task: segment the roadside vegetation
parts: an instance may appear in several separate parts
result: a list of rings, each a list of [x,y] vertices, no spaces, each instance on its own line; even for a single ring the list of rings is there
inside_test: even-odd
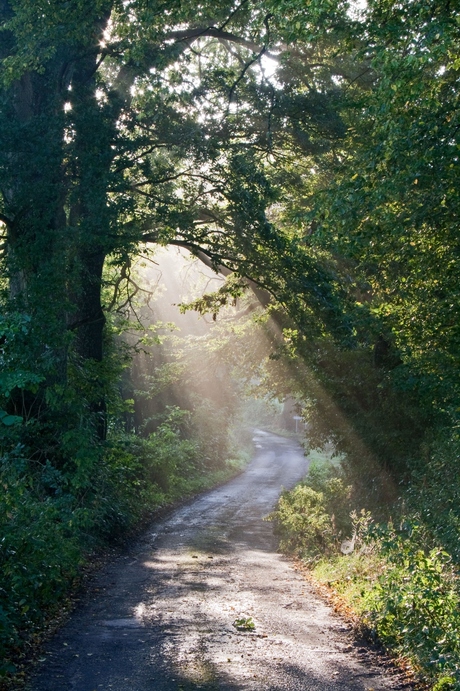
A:
[[[281,549],[300,558],[308,567],[314,579],[336,593],[349,611],[353,613],[359,630],[369,638],[380,641],[391,654],[410,666],[420,682],[434,689],[460,689],[460,586],[458,532],[459,511],[458,444],[439,443],[434,448],[429,479],[414,472],[410,482],[399,490],[397,499],[391,504],[376,503],[374,490],[366,493],[362,483],[358,488],[345,463],[324,457],[312,462],[308,476],[292,491],[283,493],[270,519],[274,521]]]
[[[48,622],[56,618],[83,577],[110,547],[121,547],[157,513],[240,473],[252,456],[252,426],[277,418],[266,403],[245,399],[241,387],[217,352],[208,354],[205,371],[201,365],[203,350],[213,342],[212,325],[196,324],[199,334],[179,333],[179,327],[157,321],[152,326],[150,300],[161,303],[161,289],[156,296],[146,294],[114,314],[106,332],[109,353],[103,374],[107,394],[104,415],[107,427],[104,442],[95,442],[94,426],[81,424],[56,438],[52,425],[38,414],[25,418],[4,412],[0,420],[1,480],[0,509],[0,687],[9,688],[21,680],[21,670]],[[78,396],[74,395],[70,384],[45,406],[58,418],[81,415],[87,402],[93,370],[71,372],[81,385]],[[16,331],[3,319],[3,346],[10,340],[27,337],[27,323]],[[9,386],[14,387],[24,374],[10,368]],[[38,389],[29,385],[29,395],[38,396]]]

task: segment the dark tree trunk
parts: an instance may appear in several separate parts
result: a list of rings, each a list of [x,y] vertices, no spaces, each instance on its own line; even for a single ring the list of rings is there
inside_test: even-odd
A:
[[[72,83],[72,124],[74,131],[74,141],[72,147],[75,187],[71,197],[69,220],[70,229],[74,236],[75,249],[72,261],[72,287],[69,300],[73,306],[69,320],[69,327],[75,334],[74,347],[78,361],[90,364],[91,375],[89,404],[91,413],[94,417],[97,433],[100,439],[106,439],[106,426],[105,382],[96,365],[104,360],[104,331],[105,319],[101,298],[103,270],[105,258],[110,249],[109,239],[114,221],[108,202],[108,190],[113,154],[111,144],[114,138],[114,113],[97,102],[95,73],[97,68],[97,51],[82,57],[74,69]]]
[[[87,250],[80,253],[78,261],[80,272],[80,283],[78,296],[75,301],[76,308],[70,328],[75,331],[75,340],[74,344],[77,357],[83,362],[101,363],[103,359],[104,327],[106,319],[101,304],[101,295],[102,277],[105,255],[103,251]],[[88,382],[91,390],[89,405],[91,414],[94,418],[95,429],[99,439],[105,440],[107,428],[104,383],[97,374],[97,370],[93,370],[95,373]]]
[[[47,411],[46,392],[50,386],[65,384],[66,374],[65,268],[65,253],[64,240],[66,228],[65,203],[65,176],[63,170],[63,96],[58,85],[59,60],[55,58],[43,74],[27,73],[10,85],[0,116],[0,189],[7,226],[6,249],[6,265],[12,314],[21,319],[23,336],[18,338],[17,371],[28,369],[42,379],[39,388],[27,385],[27,376],[18,376],[18,386],[12,389],[8,408],[25,418],[43,418]]]
[[[95,79],[100,39],[110,12],[94,22],[94,34],[82,45],[63,42],[41,72],[27,72],[3,92],[4,107],[0,110],[0,192],[3,200],[2,217],[7,223],[7,264],[12,311],[25,314],[30,331],[25,358],[43,379],[38,404],[35,395],[28,411],[24,411],[24,402],[29,398],[19,389],[13,394],[12,407],[32,416],[39,410],[42,416],[47,389],[57,384],[65,386],[70,329],[75,334],[74,347],[80,361],[102,362],[103,356],[103,333],[105,320],[101,304],[102,271],[106,250],[104,242],[110,224],[107,208],[107,177],[112,154],[107,138],[101,135],[110,120],[97,103]],[[105,437],[105,409],[103,385],[98,381],[91,387],[96,392],[88,404],[95,415],[98,436]],[[5,31],[0,46],[0,56],[5,57],[15,51],[15,38],[11,32]],[[9,0],[0,0],[0,21],[13,16]],[[63,104],[71,100],[73,111],[66,115]],[[69,141],[67,132],[74,130],[74,142]]]
[[[105,257],[103,250],[81,252],[79,259],[81,271],[81,282],[79,295],[77,299],[77,309],[74,323],[70,326],[76,331],[75,346],[78,356],[85,360],[93,360],[101,363],[103,356],[103,335],[105,319],[101,303],[101,296],[102,274]]]

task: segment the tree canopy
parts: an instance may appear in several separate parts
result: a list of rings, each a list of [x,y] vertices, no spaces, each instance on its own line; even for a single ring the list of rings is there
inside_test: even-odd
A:
[[[11,357],[8,382],[20,369],[23,373],[15,388],[44,383],[41,389],[65,383],[69,353],[84,361],[102,362],[106,304],[102,303],[103,269],[106,260],[123,270],[141,243],[177,244],[207,255],[215,266],[223,265],[277,293],[282,304],[293,303],[290,278],[296,276],[296,295],[308,309],[296,310],[299,319],[310,310],[316,319],[337,322],[336,289],[328,279],[328,269],[289,234],[269,221],[267,209],[277,204],[278,188],[270,179],[270,172],[284,162],[329,150],[330,141],[344,136],[344,126],[335,104],[340,95],[328,75],[312,76],[312,85],[296,75],[305,57],[295,51],[292,70],[282,28],[269,8],[247,2],[210,4],[119,2],[83,3],[2,3],[1,219],[6,229],[4,258],[7,302],[13,319],[26,320],[32,351]],[[104,414],[103,396],[95,380],[90,409],[102,418]],[[276,81],[267,76],[264,59],[284,63]],[[33,370],[20,360],[25,357],[34,362]],[[4,393],[8,396],[14,388],[6,383]],[[275,270],[281,260],[286,271]]]
[[[452,414],[458,394],[457,369],[457,197],[455,182],[458,159],[458,15],[443,2],[373,2],[361,9],[341,2],[312,1],[307,10],[297,2],[186,3],[156,2],[37,3],[1,1],[2,40],[0,210],[4,231],[4,372],[1,386],[11,414],[29,414],[51,387],[67,387],[69,366],[103,362],[107,309],[114,305],[102,278],[107,263],[126,280],[132,256],[151,243],[180,245],[267,291],[299,337],[305,354],[316,349],[316,339],[331,339],[343,348],[373,348],[379,338],[394,349],[395,381],[413,378],[430,405]],[[104,420],[104,386],[96,374],[85,378],[90,413]]]

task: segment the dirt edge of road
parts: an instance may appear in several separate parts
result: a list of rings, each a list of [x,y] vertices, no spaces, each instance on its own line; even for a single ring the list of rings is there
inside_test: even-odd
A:
[[[326,602],[349,626],[356,647],[360,653],[364,653],[373,658],[377,666],[387,669],[390,674],[395,676],[400,684],[409,691],[428,691],[429,687],[416,680],[416,675],[410,664],[406,659],[392,655],[373,634],[360,618],[352,609],[341,595],[332,587],[318,581],[313,575],[308,566],[299,559],[292,557],[293,569],[300,573],[309,584],[316,595]]]

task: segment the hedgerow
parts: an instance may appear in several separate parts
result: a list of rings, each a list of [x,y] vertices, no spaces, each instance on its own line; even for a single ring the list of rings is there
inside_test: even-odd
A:
[[[284,492],[270,518],[274,521],[282,549],[303,558],[310,567],[315,578],[337,592],[359,617],[365,630],[395,655],[409,661],[416,675],[435,689],[460,689],[460,589],[458,545],[459,489],[457,463],[459,443],[454,441],[437,443],[433,451],[433,467],[428,484],[414,471],[412,480],[397,502],[386,506],[387,521],[373,522],[371,511],[357,502],[364,500],[349,486],[344,494],[347,478],[346,470],[325,463],[319,472],[315,466],[305,480],[290,492]],[[338,495],[330,494],[331,480],[337,481],[341,473],[341,491]],[[384,509],[380,505],[377,510],[381,517]],[[345,515],[350,505],[354,509]]]

